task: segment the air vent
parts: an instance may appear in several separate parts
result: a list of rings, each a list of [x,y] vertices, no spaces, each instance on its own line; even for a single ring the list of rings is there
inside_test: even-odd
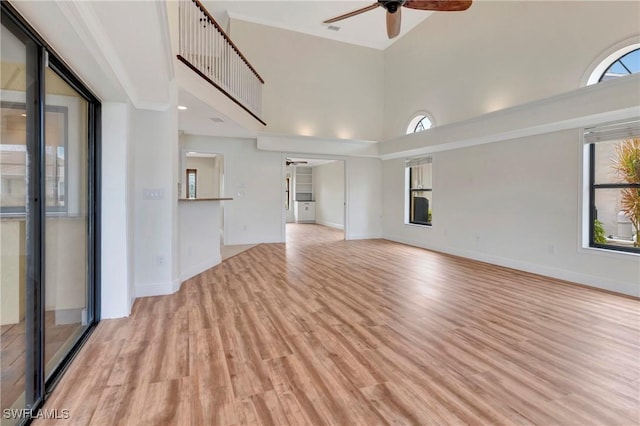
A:
[[[326,28],[329,30],[334,31],[339,31],[340,29],[340,27],[332,25],[330,25]]]
[[[210,120],[216,123],[220,123],[224,122],[224,120],[218,117],[214,117],[210,118]]]

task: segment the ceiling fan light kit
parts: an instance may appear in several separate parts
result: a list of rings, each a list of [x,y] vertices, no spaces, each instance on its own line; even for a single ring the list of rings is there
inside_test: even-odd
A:
[[[285,161],[286,166],[295,166],[301,164],[308,164],[308,161],[304,160],[293,160],[289,158],[286,158]]]
[[[412,9],[432,11],[463,11],[468,9],[472,5],[472,0],[379,0],[371,5],[327,20],[322,23],[329,24],[361,14],[382,6],[386,11],[386,18],[387,34],[390,39],[395,37],[400,33],[401,23],[401,8],[406,7]]]
[[[384,8],[386,9],[388,13],[396,13],[400,8],[406,0],[380,0],[378,3]]]

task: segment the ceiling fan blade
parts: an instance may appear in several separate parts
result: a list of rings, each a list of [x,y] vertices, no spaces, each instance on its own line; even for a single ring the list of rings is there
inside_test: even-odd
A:
[[[387,33],[390,40],[395,37],[400,33],[401,25],[401,8],[398,8],[396,12],[392,13],[387,11],[386,15],[386,19]]]
[[[402,6],[413,9],[437,11],[463,11],[467,9],[471,6],[473,0],[407,0]]]
[[[329,24],[335,22],[355,16],[361,14],[379,7],[379,3],[374,3],[374,4],[345,14],[323,21],[324,24]]]

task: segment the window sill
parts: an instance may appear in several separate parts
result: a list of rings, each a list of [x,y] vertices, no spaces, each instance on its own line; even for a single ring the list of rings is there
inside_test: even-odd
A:
[[[416,228],[429,229],[433,228],[433,227],[432,223],[431,225],[412,223],[404,223],[405,226],[416,227]]]
[[[579,249],[579,252],[587,254],[593,254],[612,257],[627,256],[640,257],[640,253],[624,251],[595,247],[584,246]]]

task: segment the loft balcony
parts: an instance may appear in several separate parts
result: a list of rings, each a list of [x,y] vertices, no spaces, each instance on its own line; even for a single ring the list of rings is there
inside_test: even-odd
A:
[[[178,59],[197,74],[223,93],[262,124],[267,124],[261,119],[262,111],[262,90],[264,81],[255,69],[230,38],[202,4],[199,0],[179,0],[178,11],[179,16],[178,37]]]

